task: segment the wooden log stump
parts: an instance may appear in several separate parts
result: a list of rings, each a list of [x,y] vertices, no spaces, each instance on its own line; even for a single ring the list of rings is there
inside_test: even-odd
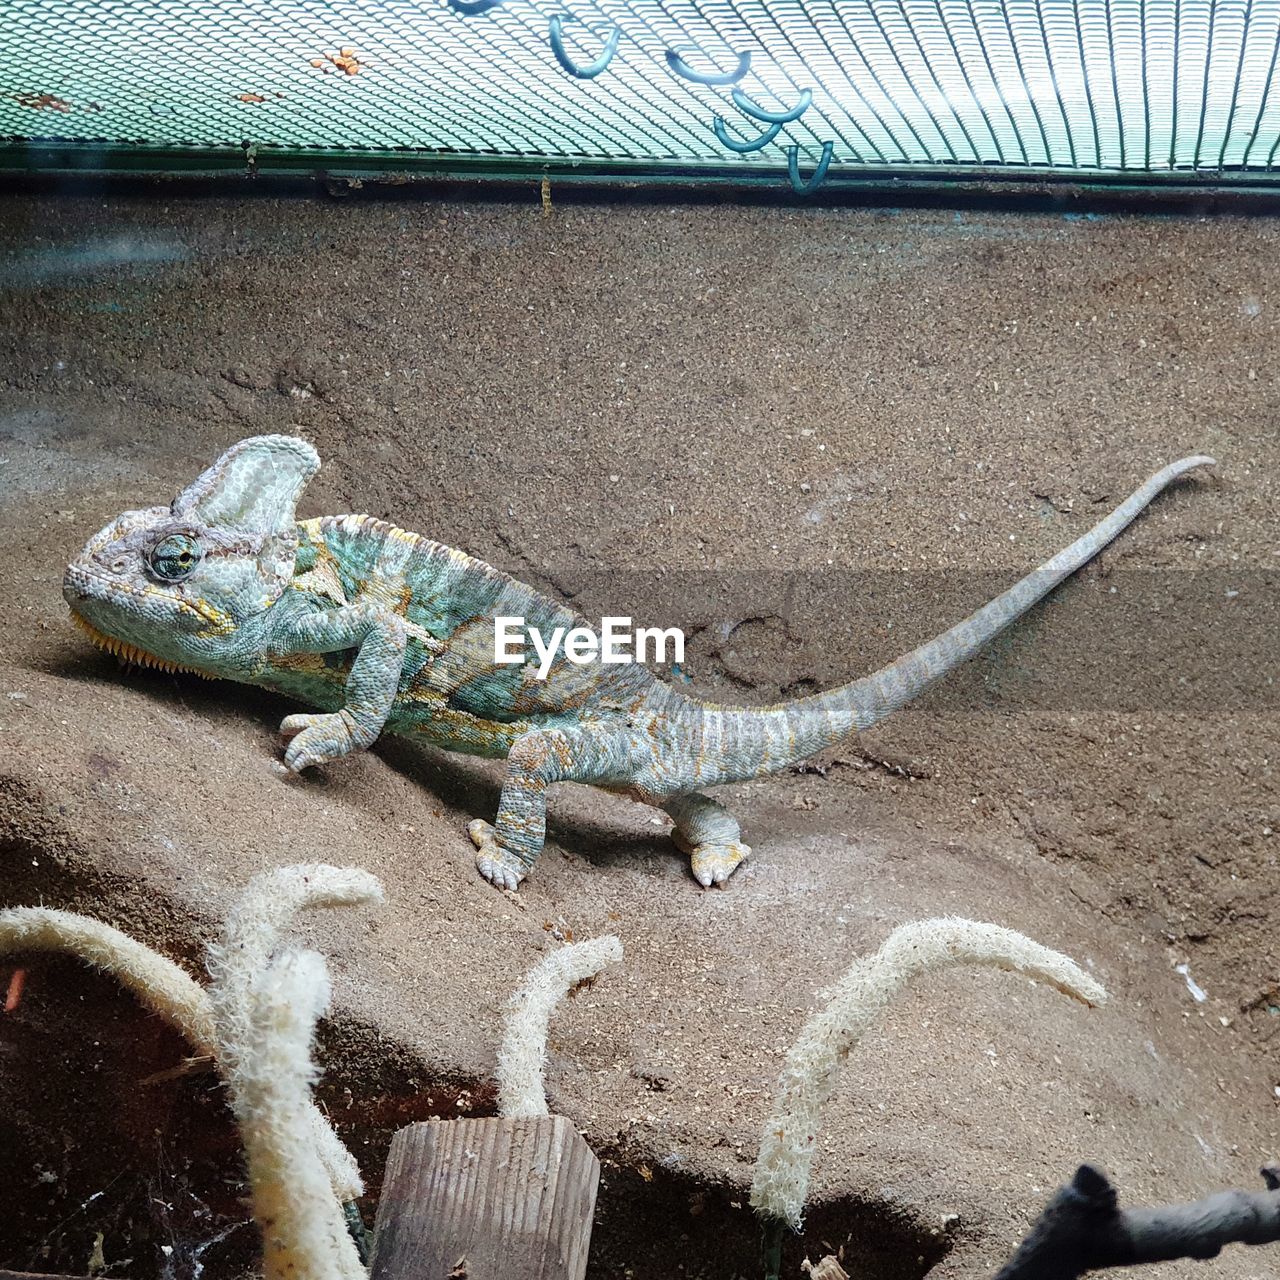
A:
[[[376,1222],[370,1280],[582,1280],[586,1267],[600,1168],[597,1158],[570,1122],[562,1116],[518,1119],[493,1118],[422,1122],[404,1128],[393,1137]]]

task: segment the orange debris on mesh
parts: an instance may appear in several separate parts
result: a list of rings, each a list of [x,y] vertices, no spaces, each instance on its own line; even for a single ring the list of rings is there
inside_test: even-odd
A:
[[[65,100],[51,93],[20,92],[11,96],[22,106],[35,110],[54,110],[62,112],[67,112],[71,110],[71,104]]]
[[[334,70],[340,70],[351,76],[359,74],[361,69],[361,64],[354,48],[345,45],[336,54],[327,52],[323,58],[310,59],[310,65],[323,71],[327,74]]]

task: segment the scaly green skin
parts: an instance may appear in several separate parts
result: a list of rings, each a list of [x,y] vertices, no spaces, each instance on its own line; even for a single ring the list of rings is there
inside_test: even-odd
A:
[[[479,871],[495,885],[514,890],[544,845],[546,788],[557,780],[590,783],[665,808],[701,885],[723,884],[749,852],[734,818],[701,789],[778,771],[879,721],[968,657],[1114,538],[1169,482],[1212,459],[1192,456],[1161,470],[1097,527],[960,624],[877,672],[822,694],[765,708],[719,707],[680,694],[639,665],[577,665],[560,656],[542,681],[535,666],[494,664],[494,617],[518,616],[544,634],[583,623],[568,609],[474,558],[365,515],[295,521],[296,499],[320,463],[310,445],[291,437],[267,436],[241,441],[167,507],[124,513],[94,537],[66,573],[63,594],[95,641],[128,658],[268,687],[320,709],[284,719],[285,763],[294,772],[369,747],[385,731],[409,735],[448,749],[508,760],[496,824],[471,822]]]

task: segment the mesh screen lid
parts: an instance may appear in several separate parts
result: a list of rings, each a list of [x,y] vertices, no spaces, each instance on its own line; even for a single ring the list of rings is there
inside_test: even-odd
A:
[[[176,148],[210,153],[247,146],[259,157],[339,152],[462,172],[519,163],[603,173],[618,165],[711,176],[770,177],[808,191],[830,176],[889,171],[1057,171],[1090,176],[1213,173],[1268,174],[1280,145],[1280,95],[1274,91],[1280,34],[1280,0],[634,0],[440,0],[346,0],[304,4],[293,0],[8,0],[0,28],[0,127],[11,163],[32,142],[133,153],[138,167],[164,169]]]

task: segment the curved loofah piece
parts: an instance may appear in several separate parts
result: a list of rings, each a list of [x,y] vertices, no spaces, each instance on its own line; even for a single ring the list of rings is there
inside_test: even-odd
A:
[[[225,1074],[226,1066],[215,1030],[215,1015],[210,993],[172,961],[111,926],[82,915],[44,908],[14,908],[0,911],[0,954],[21,950],[69,954],[112,976],[152,1011],[179,1029],[198,1053],[210,1055]],[[321,1112],[310,1103],[305,1122],[336,1196],[344,1203],[363,1195],[363,1183],[356,1163]]]
[[[834,987],[823,994],[829,1002],[806,1022],[787,1057],[778,1081],[773,1110],[766,1122],[752,1186],[751,1204],[762,1217],[800,1229],[822,1108],[833,1092],[838,1067],[878,1014],[906,984],[928,971],[959,965],[992,966],[1019,972],[1093,1007],[1106,1001],[1104,988],[1069,958],[1005,927],[955,918],[938,918],[908,924],[895,929],[875,955],[857,960]]]
[[[221,941],[209,945],[205,962],[214,982],[210,990],[219,1039],[219,1057],[229,1078],[238,1070],[241,1047],[249,1039],[250,991],[256,974],[264,971],[284,929],[303,908],[353,905],[384,900],[381,885],[375,877],[361,870],[318,864],[300,864],[271,870],[253,878],[228,916]],[[308,1124],[322,1161],[328,1167],[338,1199],[344,1203],[362,1196],[364,1188],[357,1164],[322,1114],[311,1103]]]
[[[356,1164],[316,1108],[311,1096],[315,1073],[310,1054],[315,1023],[327,1007],[329,988],[323,959],[314,953],[279,949],[281,931],[303,907],[351,905],[383,899],[379,881],[367,872],[316,863],[270,870],[253,878],[228,915],[221,940],[209,947],[206,961],[214,982],[210,992],[219,1051],[247,1155],[255,1216],[263,1231],[266,1280],[364,1280],[365,1271],[346,1225],[344,1206],[363,1191]],[[346,1186],[339,1186],[332,1175],[333,1162],[345,1163]]]
[[[523,984],[512,998],[504,1038],[498,1056],[497,1073],[500,1115],[509,1118],[548,1116],[543,1077],[549,1020],[556,1006],[572,987],[595,976],[608,964],[622,960],[623,946],[616,936],[605,936],[566,946],[544,957],[527,975]]]
[[[110,976],[135,995],[144,1006],[178,1028],[198,1053],[216,1055],[213,1019],[208,992],[175,963],[109,925],[78,914],[44,908],[26,907],[0,911],[0,954],[15,951],[49,952],[72,955]]]
[[[382,887],[373,875],[357,869],[335,867],[325,864],[299,864],[261,872],[250,881],[226,918],[221,940],[209,946],[205,961],[214,983],[211,993],[229,1067],[244,1037],[237,1034],[237,1023],[249,1014],[244,994],[256,974],[263,971],[282,934],[300,910],[383,901]]]
[[[312,952],[285,952],[249,979],[239,1026],[245,1036],[237,1046],[236,1067],[228,1077],[246,1154],[254,1216],[263,1233],[264,1280],[366,1280],[366,1274],[346,1225],[342,1203],[336,1198],[315,1145],[309,1119],[314,1109],[311,1093],[315,1072],[310,1055],[315,1024],[329,1004],[329,987],[323,958]]]

